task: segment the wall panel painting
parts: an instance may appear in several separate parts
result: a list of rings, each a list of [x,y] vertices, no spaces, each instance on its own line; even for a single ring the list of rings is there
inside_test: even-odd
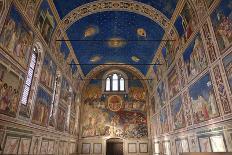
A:
[[[224,141],[224,139],[222,135],[213,135],[215,136],[211,136],[210,139],[213,152],[226,152],[226,147]]]
[[[55,142],[52,140],[50,140],[48,146],[48,154],[54,154],[54,146]]]
[[[219,113],[217,105],[215,96],[211,79],[209,74],[205,74],[201,79],[191,86],[190,87],[189,92],[190,98],[192,105],[193,115],[194,123],[197,123],[211,119],[216,117],[219,116]]]
[[[15,117],[18,109],[18,106],[20,97],[20,93],[22,88],[23,81],[16,73],[11,71],[7,69],[7,67],[0,63],[0,113]],[[0,58],[2,58],[1,55]]]
[[[199,33],[196,37],[185,51],[183,55],[183,60],[184,58],[185,65],[187,69],[187,72],[189,80],[193,78],[204,70],[207,66],[207,62],[204,48],[202,40],[200,35]]]
[[[102,144],[100,143],[94,143],[93,146],[93,153],[96,154],[101,154],[102,152]]]
[[[18,154],[28,154],[29,152],[30,147],[31,143],[31,138],[21,138],[18,151]]]
[[[57,129],[60,131],[64,131],[65,127],[65,124],[66,120],[65,122],[66,118],[65,120],[66,116],[66,112],[64,108],[60,107],[58,108],[57,117]]]
[[[41,83],[52,91],[53,90],[56,77],[56,71],[57,67],[56,65],[49,54],[47,52],[45,55],[43,64],[41,73],[40,80]]]
[[[222,0],[218,7],[215,10],[211,15],[211,18],[215,34],[218,44],[220,50],[222,53],[224,49],[230,46],[230,45],[232,41],[232,22],[231,18],[232,14],[231,1],[226,0]]]
[[[17,154],[18,149],[20,140],[20,137],[15,137],[7,136],[5,144],[3,151],[3,154],[10,154],[14,155],[12,154]]]
[[[28,60],[30,56],[30,51],[33,40],[34,35],[30,28],[29,28],[27,24],[15,7],[13,4],[8,14],[3,27],[2,31],[0,35],[0,46],[2,46],[9,55],[10,55],[26,69],[28,64]]]
[[[57,24],[55,20],[54,16],[51,10],[47,0],[43,0],[40,6],[35,22],[35,26],[38,28],[42,35],[45,41],[49,43],[51,39],[53,32]]]
[[[179,15],[175,23],[175,26],[178,32],[181,37],[182,46],[188,39],[189,39],[193,32],[195,27],[196,27],[196,15],[195,11],[191,5],[188,1],[184,1],[186,2],[184,6],[182,11],[181,12],[180,17]]]
[[[43,140],[41,143],[40,154],[48,154],[48,147],[49,143],[48,140]]]
[[[184,112],[184,108],[182,103],[181,96],[178,96],[177,98],[172,101],[171,106],[171,110],[173,119],[174,127],[175,129],[179,129],[185,127],[186,125],[185,115]]]
[[[232,52],[226,56],[223,60],[223,62],[224,66],[228,81],[231,91],[232,91]]]
[[[168,84],[169,94],[169,98],[173,98],[178,93],[180,89],[179,80],[178,74],[176,68],[176,66],[174,66],[172,70],[169,72],[168,77]]]
[[[32,120],[32,122],[43,126],[47,126],[48,122],[49,113],[50,109],[51,101],[52,103],[52,98],[50,94],[46,92],[43,88],[39,87],[37,93],[37,94],[34,110]]]
[[[209,137],[201,137],[203,138],[199,138],[200,152],[212,152],[212,151],[210,143]]]

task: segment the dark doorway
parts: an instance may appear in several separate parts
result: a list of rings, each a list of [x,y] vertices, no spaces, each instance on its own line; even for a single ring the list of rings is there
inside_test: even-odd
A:
[[[111,139],[107,140],[107,142],[106,155],[123,155],[123,144],[122,140],[118,139]]]

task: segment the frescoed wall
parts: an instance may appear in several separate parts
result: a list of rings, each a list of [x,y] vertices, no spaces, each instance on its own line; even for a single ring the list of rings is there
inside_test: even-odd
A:
[[[125,138],[145,138],[148,136],[147,117],[146,98],[145,91],[140,81],[128,81],[129,88],[128,93],[124,94],[106,94],[102,93],[102,82],[93,80],[87,87],[87,89],[84,93],[84,97],[83,101],[84,103],[82,111],[81,131],[81,135],[84,139],[85,137],[108,136],[113,136]],[[102,73],[96,77],[100,80],[104,73]],[[127,73],[129,77],[133,75]]]
[[[152,131],[154,150],[154,154],[172,154],[177,155],[186,152],[227,152],[232,150],[231,145],[231,138],[226,138],[230,133],[232,120],[231,113],[232,102],[231,97],[232,84],[231,83],[231,64],[232,60],[231,49],[231,36],[232,32],[231,21],[231,2],[227,1],[218,1],[206,0],[203,7],[206,13],[198,12],[199,8],[194,9],[193,4],[186,1],[180,14],[176,20],[175,25],[180,36],[177,40],[181,40],[181,44],[176,48],[178,49],[175,54],[175,46],[174,42],[166,41],[158,52],[156,58],[163,59],[166,61],[162,76],[158,77],[157,72],[158,65],[152,68],[154,71],[148,77],[152,78],[153,82],[152,92],[150,97],[151,107],[150,111],[151,113]],[[167,146],[168,140],[173,145]],[[173,56],[169,55],[170,51],[174,52]],[[167,153],[167,147],[172,151]],[[200,19],[205,16],[204,20]],[[201,13],[201,16],[196,16]]]
[[[8,14],[1,32],[0,39],[0,46],[4,48],[6,53],[7,53],[12,57],[21,65],[25,68],[27,68],[29,57],[30,59],[30,53],[31,47],[33,42],[34,34],[31,30],[28,25],[18,11],[15,6],[12,6]]]

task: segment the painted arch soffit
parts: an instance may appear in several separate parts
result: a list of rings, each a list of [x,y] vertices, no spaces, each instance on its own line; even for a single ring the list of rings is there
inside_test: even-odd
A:
[[[54,34],[55,34],[53,39],[57,39],[62,37],[61,34],[62,34],[61,29],[65,32],[69,27],[77,21],[89,15],[101,12],[108,11],[121,11],[132,12],[146,17],[150,19],[160,25],[164,30],[169,32],[170,36],[170,38],[173,38],[173,36],[178,36],[176,29],[170,21],[165,15],[155,8],[143,3],[130,0],[99,0],[97,1],[91,2],[78,7],[73,10],[69,13],[61,20],[56,29]]]

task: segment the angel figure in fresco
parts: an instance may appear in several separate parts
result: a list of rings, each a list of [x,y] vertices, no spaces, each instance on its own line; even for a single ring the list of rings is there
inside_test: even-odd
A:
[[[220,11],[217,15],[218,20],[221,21],[217,29],[217,31],[222,38],[224,43],[225,47],[228,47],[230,43],[232,40],[232,20],[228,17],[224,16]]]

